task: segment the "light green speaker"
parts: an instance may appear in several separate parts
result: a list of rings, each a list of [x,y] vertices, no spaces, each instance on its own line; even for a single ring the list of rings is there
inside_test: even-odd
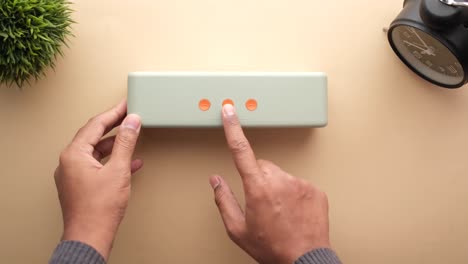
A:
[[[246,127],[321,127],[326,126],[328,121],[327,108],[327,77],[324,73],[302,72],[260,72],[256,73],[238,72],[137,72],[128,74],[128,113],[134,113],[140,115],[144,127],[222,127],[221,112],[223,103],[230,103],[234,104],[242,125]]]

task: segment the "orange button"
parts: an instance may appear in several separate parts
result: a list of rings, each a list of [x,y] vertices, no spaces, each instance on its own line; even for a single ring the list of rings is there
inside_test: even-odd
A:
[[[227,104],[235,105],[234,104],[234,102],[230,99],[225,99],[222,104],[223,106]]]
[[[258,104],[256,100],[254,99],[249,99],[249,101],[248,99],[245,105],[246,107],[249,111],[255,111],[257,108]]]
[[[199,109],[203,111],[207,111],[209,110],[211,106],[211,102],[207,99],[202,99],[201,101],[200,99],[199,105]]]

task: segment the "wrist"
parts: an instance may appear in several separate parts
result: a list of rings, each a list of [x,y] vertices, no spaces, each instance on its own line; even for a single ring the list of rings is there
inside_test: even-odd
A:
[[[64,229],[62,239],[64,241],[78,241],[86,244],[92,247],[101,254],[103,258],[107,261],[111,251],[113,244],[114,239],[118,228],[118,224],[112,224],[102,225],[94,221],[86,220],[75,220],[64,223]]]

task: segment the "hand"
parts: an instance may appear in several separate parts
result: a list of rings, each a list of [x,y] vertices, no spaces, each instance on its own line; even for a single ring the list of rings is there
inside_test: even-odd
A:
[[[137,159],[132,161],[132,157],[141,126],[139,117],[135,115],[129,115],[122,121],[126,114],[126,100],[111,109],[93,118],[83,127],[78,132],[73,140],[60,155],[60,163],[55,173],[55,180],[62,209],[64,226],[63,240],[75,240],[88,244],[94,248],[107,260],[119,225],[124,216],[130,195],[131,175],[142,167],[142,161]],[[116,137],[101,138],[106,134],[121,123]],[[111,154],[109,161],[105,165],[100,161]]]
[[[237,200],[225,180],[219,176],[210,177],[210,183],[215,192],[215,200],[229,236],[235,243],[260,263],[278,263],[290,264],[309,251],[320,248],[330,248],[329,235],[328,203],[326,194],[304,180],[293,177],[271,162],[256,159],[247,139],[244,135],[237,116],[232,105],[224,105],[223,110],[223,119],[226,138],[236,166],[242,179],[245,196],[245,213],[241,208]]]

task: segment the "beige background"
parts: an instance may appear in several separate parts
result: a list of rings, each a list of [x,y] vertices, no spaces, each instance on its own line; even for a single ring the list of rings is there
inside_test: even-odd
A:
[[[403,1],[237,0],[191,0],[87,1],[81,0],[74,3],[76,25],[70,47],[47,77],[21,92],[3,86],[0,90],[1,161],[0,222],[0,255],[7,263],[45,263],[61,235],[61,217],[52,175],[60,152],[77,130],[89,117],[110,107],[126,95],[126,74],[131,71],[189,70],[288,71],[326,71],[329,75],[330,124],[326,129],[306,130],[251,130],[247,133],[259,157],[272,160],[293,174],[316,183],[330,195],[331,236],[334,247],[345,263],[467,263],[468,257],[468,88],[453,91],[441,89],[424,82],[409,71],[392,52],[382,31],[400,11]],[[227,177],[238,195],[242,196],[240,181],[230,159],[221,130],[144,130],[136,153],[146,161],[145,168],[135,177],[130,207],[118,235],[110,263],[254,263],[228,240],[217,212],[207,180],[210,174],[219,173]]]

